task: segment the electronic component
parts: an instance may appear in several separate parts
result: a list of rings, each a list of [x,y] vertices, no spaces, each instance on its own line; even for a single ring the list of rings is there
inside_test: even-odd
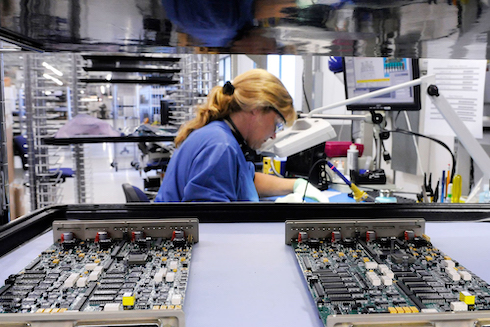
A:
[[[348,325],[356,325],[360,323],[398,323],[448,321],[454,318],[454,311],[459,313],[458,319],[490,318],[490,286],[433,246],[424,234],[425,220],[408,218],[397,220],[316,220],[286,221],[286,243],[291,245],[295,252],[297,260],[318,310],[319,315],[325,326]],[[435,313],[420,320],[415,313]],[[469,317],[460,314],[465,311],[472,311]],[[310,247],[310,239],[316,240],[315,247]]]
[[[100,248],[103,249],[108,249],[111,245],[112,241],[107,231],[100,231],[102,232],[97,232],[94,242],[99,243]]]
[[[17,274],[10,276],[4,287],[0,289],[0,313],[21,314],[74,311],[87,312],[122,311],[161,308],[180,310],[184,302],[189,272],[189,266],[193,244],[198,241],[198,224],[197,219],[87,221],[59,221],[53,223],[54,244],[46,250],[23,270]]]
[[[74,235],[73,232],[66,232],[62,234],[60,238],[60,242],[61,246],[65,249],[69,249],[73,248],[76,244],[76,240]]]
[[[175,247],[183,247],[185,244],[184,232],[182,231],[174,231],[171,240],[172,242]]]

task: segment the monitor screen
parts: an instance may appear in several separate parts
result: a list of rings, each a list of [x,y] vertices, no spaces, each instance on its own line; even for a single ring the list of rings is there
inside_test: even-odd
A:
[[[403,58],[399,59],[389,58],[374,58],[352,57],[344,57],[344,78],[346,97],[348,99],[391,86],[410,81],[419,77],[418,60]],[[414,86],[401,89],[379,96],[363,100],[347,106],[347,110],[420,110],[420,86]]]

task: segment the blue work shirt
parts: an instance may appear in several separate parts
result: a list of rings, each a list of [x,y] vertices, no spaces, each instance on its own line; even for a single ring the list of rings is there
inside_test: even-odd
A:
[[[229,126],[224,121],[214,121],[203,127],[192,132],[174,153],[170,161],[158,193],[154,201],[159,202],[202,201],[222,202],[239,201],[260,201],[254,183],[255,169],[253,163],[246,161],[245,157]]]

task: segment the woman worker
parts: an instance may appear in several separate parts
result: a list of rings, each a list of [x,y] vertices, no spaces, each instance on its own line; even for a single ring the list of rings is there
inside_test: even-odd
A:
[[[276,133],[284,124],[291,125],[297,117],[292,104],[292,98],[279,79],[263,69],[253,69],[236,77],[231,85],[229,81],[223,86],[214,86],[207,98],[207,103],[197,108],[196,117],[181,127],[175,140],[176,149],[170,161],[157,196],[155,202],[196,201],[259,201],[259,197],[292,194],[296,179],[286,179],[255,172],[254,164],[246,159],[246,155],[260,148],[263,143],[270,138],[275,138]]]

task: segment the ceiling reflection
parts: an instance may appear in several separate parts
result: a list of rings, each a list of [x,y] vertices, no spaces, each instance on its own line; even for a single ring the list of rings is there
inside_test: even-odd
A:
[[[212,53],[283,54],[317,54],[335,56],[371,56],[425,58],[489,59],[488,34],[490,30],[490,13],[488,0],[401,0],[397,1],[353,0],[346,1],[324,0],[146,0],[0,0],[0,36],[25,46],[50,51],[117,52]]]

